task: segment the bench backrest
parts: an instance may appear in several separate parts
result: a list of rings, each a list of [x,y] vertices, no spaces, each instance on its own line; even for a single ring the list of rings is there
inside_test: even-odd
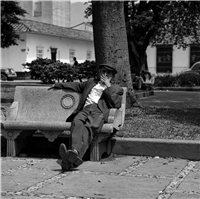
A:
[[[10,114],[8,114],[8,119],[12,119],[22,121],[54,121],[65,122],[66,120],[77,107],[79,103],[80,97],[81,94],[71,91],[73,90],[56,89],[52,90],[48,90],[49,87],[45,87],[23,86],[17,86],[15,90],[14,103],[12,104]]]
[[[81,96],[81,94],[68,89],[56,89],[48,90],[49,87],[43,86],[35,87],[37,86],[17,86],[15,89],[14,101],[10,108],[7,116],[7,120],[28,121],[44,121],[50,122],[50,121],[54,122],[56,121],[61,122],[65,122],[66,120],[78,106]],[[123,88],[124,90],[121,109],[120,109],[122,113],[120,121],[121,127],[123,126],[125,114],[126,100],[126,94],[127,88]]]

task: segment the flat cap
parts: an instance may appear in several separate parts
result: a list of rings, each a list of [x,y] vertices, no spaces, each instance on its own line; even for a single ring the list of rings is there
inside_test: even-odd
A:
[[[108,64],[99,64],[99,69],[104,68],[111,71],[115,74],[117,73],[117,70],[115,68]]]

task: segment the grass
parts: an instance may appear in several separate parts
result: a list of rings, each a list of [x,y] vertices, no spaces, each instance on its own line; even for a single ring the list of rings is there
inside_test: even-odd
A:
[[[144,138],[150,138],[173,139],[196,140],[200,140],[200,111],[199,106],[195,107],[194,104],[190,106],[186,106],[186,102],[182,103],[178,102],[173,106],[155,106],[145,105],[143,109],[138,107],[135,107],[130,109],[126,109],[125,121],[123,129],[116,134],[117,137],[123,137]]]

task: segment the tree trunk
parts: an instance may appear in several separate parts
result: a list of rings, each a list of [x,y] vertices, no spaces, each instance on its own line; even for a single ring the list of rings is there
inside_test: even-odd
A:
[[[146,50],[139,50],[138,48],[142,49],[142,46],[141,46],[137,48],[136,49],[137,44],[136,44],[132,41],[134,40],[129,37],[128,43],[129,49],[129,57],[131,72],[138,74],[143,70],[144,70],[148,71],[148,67],[147,58]]]
[[[135,95],[132,84],[130,69],[128,47],[126,29],[124,15],[124,1],[92,1],[93,23],[94,42],[96,63],[98,64],[107,63],[111,64],[112,66],[116,68],[118,72],[115,78],[115,82],[119,84],[122,88],[123,86],[128,88],[128,96],[130,96],[130,101],[127,103],[135,103]]]

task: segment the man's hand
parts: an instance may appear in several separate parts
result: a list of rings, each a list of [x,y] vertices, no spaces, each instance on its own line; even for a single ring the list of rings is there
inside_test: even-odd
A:
[[[111,86],[111,82],[110,84],[112,77],[110,77],[104,74],[102,74],[101,77],[101,81],[108,87],[109,87]]]

